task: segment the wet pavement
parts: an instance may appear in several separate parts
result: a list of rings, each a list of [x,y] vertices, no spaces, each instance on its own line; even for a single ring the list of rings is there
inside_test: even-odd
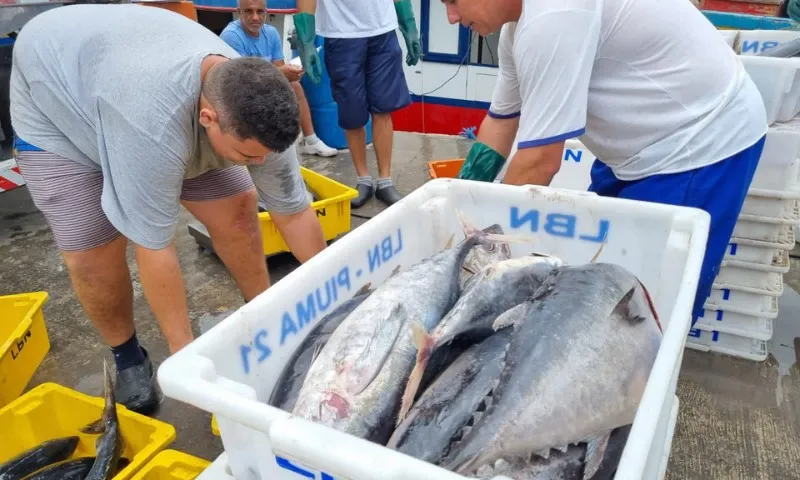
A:
[[[800,343],[800,295],[790,288],[800,289],[800,271],[794,267],[784,278],[788,285],[780,301],[780,312],[768,360],[760,363],[720,355],[686,350],[678,388],[680,407],[667,477],[671,479],[733,479],[800,478],[800,370],[795,349]],[[50,296],[44,311],[52,347],[28,388],[47,382],[54,382],[93,395],[102,394],[102,359],[112,359],[80,307],[43,216],[35,209],[24,187],[0,195],[0,295],[47,290]],[[176,245],[185,280],[190,314],[195,335],[201,334],[244,303],[220,259],[199,248],[185,227],[194,219],[183,209]],[[429,180],[427,160],[465,157],[470,143],[467,139],[399,133],[395,135],[393,177],[401,192],[410,192]],[[178,435],[171,447],[213,461],[222,451],[221,441],[210,432],[210,414],[170,399],[165,399],[156,417],[175,426]],[[129,250],[134,288],[134,309],[137,334],[156,362],[164,359],[168,352],[154,318],[142,294],[135,263]],[[334,158],[304,157],[303,165],[348,185],[354,184],[355,172],[346,152]],[[299,265],[289,254],[267,259],[273,284]],[[374,199],[352,214],[353,229],[381,211],[383,206]],[[374,150],[368,149],[370,169],[376,177]]]

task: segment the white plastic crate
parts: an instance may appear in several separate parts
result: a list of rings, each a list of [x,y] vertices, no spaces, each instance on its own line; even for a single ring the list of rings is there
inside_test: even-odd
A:
[[[752,79],[760,92],[766,108],[768,123],[789,121],[800,112],[800,58],[783,58],[740,55],[739,57],[749,75]]]
[[[717,331],[708,331],[697,328],[691,328],[687,337],[686,347],[694,350],[719,353],[755,361],[765,361],[768,355],[767,346],[766,341],[724,333]]]
[[[794,30],[766,30],[761,29],[757,30],[738,30],[741,49],[741,55],[755,55],[762,53],[788,41],[790,41],[800,37],[800,31]],[[723,36],[728,37],[732,35],[731,33],[724,33]],[[720,32],[727,32],[721,29]]]
[[[777,297],[765,297],[772,302],[766,309],[761,305],[754,305],[753,311],[744,308],[722,307],[710,308],[710,304],[706,301],[704,313],[698,320],[695,326],[703,330],[712,331],[717,331],[760,340],[771,340],[773,333],[773,321],[778,315]]]
[[[800,210],[796,201],[794,203],[791,212],[781,217],[774,217],[746,214],[740,214],[734,229],[732,237],[770,242],[778,242],[780,237],[786,226],[794,227],[800,224]]]
[[[209,465],[201,474],[197,476],[195,480],[236,480],[232,474],[229,466],[227,454],[224,452],[219,456]]]
[[[723,260],[731,260],[768,265],[772,265],[779,250],[790,250],[794,248],[795,240],[795,233],[790,225],[783,225],[776,242],[766,242],[755,240],[733,237],[730,241]]]
[[[323,472],[331,477],[364,480],[381,478],[455,480],[464,477],[381,446],[291,415],[265,403],[290,356],[309,330],[309,324],[343,302],[367,282],[379,286],[398,265],[404,269],[440,250],[453,235],[463,238],[455,212],[457,207],[479,228],[498,222],[507,233],[535,235],[535,244],[511,244],[513,256],[523,256],[533,250],[563,258],[568,263],[585,263],[596,253],[602,238],[607,240],[599,261],[617,263],[636,273],[652,295],[664,328],[664,337],[618,468],[618,479],[657,478],[661,466],[670,418],[678,375],[708,231],[709,216],[703,210],[596,196],[589,193],[538,187],[517,187],[493,183],[440,179],[429,182],[326,249],[161,364],[157,376],[165,395],[215,414],[233,475],[238,479],[290,480],[299,477],[285,466],[287,461],[313,472],[308,478],[320,478]]]
[[[748,193],[739,215],[748,215],[760,218],[762,217],[771,218],[792,218],[800,198],[800,189],[796,189],[787,191],[763,190],[751,188]]]
[[[719,275],[714,279],[713,288],[723,290],[727,289],[745,293],[750,293],[755,295],[780,296],[783,291],[783,273],[768,272],[765,276],[767,286],[763,288],[745,286],[738,283],[728,283],[726,279],[721,280]],[[736,281],[739,280],[735,278],[732,280]]]
[[[775,261],[770,265],[759,264],[728,259],[724,259],[719,272],[714,282],[737,287],[745,287],[764,290],[768,289],[774,280],[773,274],[777,274],[781,275],[789,271],[790,265],[790,261],[789,256],[785,250],[776,251]]]
[[[781,296],[783,292],[783,282],[781,281],[779,285],[777,293],[773,294],[758,293],[754,293],[733,288],[713,288],[709,296],[704,305],[707,310],[727,310],[757,316],[761,315],[767,318],[777,318],[777,307],[775,299]]]

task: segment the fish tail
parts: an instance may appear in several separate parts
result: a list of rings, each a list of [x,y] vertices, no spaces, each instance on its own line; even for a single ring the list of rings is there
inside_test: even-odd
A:
[[[456,214],[462,226],[465,236],[469,238],[470,237],[480,233],[484,233],[473,224],[469,221],[464,213],[461,209],[456,209]]]
[[[422,324],[417,321],[412,324],[413,339],[417,349],[416,363],[409,377],[402,399],[401,407],[398,414],[397,425],[399,425],[408,413],[412,405],[421,382],[435,342],[434,338],[428,334]]]
[[[485,236],[482,240],[487,243],[535,243],[537,239],[534,236],[517,234],[485,234]]]

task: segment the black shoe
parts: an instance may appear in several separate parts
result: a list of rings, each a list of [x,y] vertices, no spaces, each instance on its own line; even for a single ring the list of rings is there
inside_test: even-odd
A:
[[[357,184],[356,189],[358,193],[358,197],[351,200],[351,208],[357,209],[361,207],[371,198],[374,193],[374,189],[372,185],[361,184]]]
[[[142,364],[127,368],[121,371],[117,371],[116,376],[114,390],[116,402],[122,404],[130,410],[144,415],[148,415],[154,412],[160,403],[160,391],[156,382],[155,369],[146,350],[142,348],[146,361]]]
[[[375,193],[375,197],[386,204],[391,205],[401,200],[403,197],[396,189],[393,185],[389,185],[384,187],[378,188]]]

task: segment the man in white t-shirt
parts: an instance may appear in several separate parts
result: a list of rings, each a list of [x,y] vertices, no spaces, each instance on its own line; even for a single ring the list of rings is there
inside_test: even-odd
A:
[[[420,55],[420,41],[410,0],[298,0],[299,13],[294,16],[299,52],[305,74],[313,83],[318,83],[322,75],[321,66],[314,43],[317,34],[324,38],[324,54],[325,66],[330,77],[332,96],[338,107],[338,124],[345,132],[350,152],[358,176],[356,188],[359,195],[350,202],[353,208],[361,208],[373,195],[389,206],[403,198],[393,185],[390,172],[393,137],[392,112],[412,104],[402,65],[402,52],[395,31],[399,27],[407,47],[406,61],[408,65],[416,65]],[[365,125],[372,114],[372,134],[377,159],[379,176],[376,189],[366,165],[366,142]]]
[[[591,190],[601,195],[701,208],[711,215],[710,231],[691,323],[701,316],[759,160],[768,126],[762,98],[740,61],[715,28],[688,0],[445,0],[450,23],[460,22],[484,36],[500,30],[498,79],[489,111],[460,173],[460,178],[492,181],[509,154],[516,135],[518,150],[510,162],[503,183],[515,185],[548,185],[560,168],[565,140],[578,137],[598,159],[592,169]]]

